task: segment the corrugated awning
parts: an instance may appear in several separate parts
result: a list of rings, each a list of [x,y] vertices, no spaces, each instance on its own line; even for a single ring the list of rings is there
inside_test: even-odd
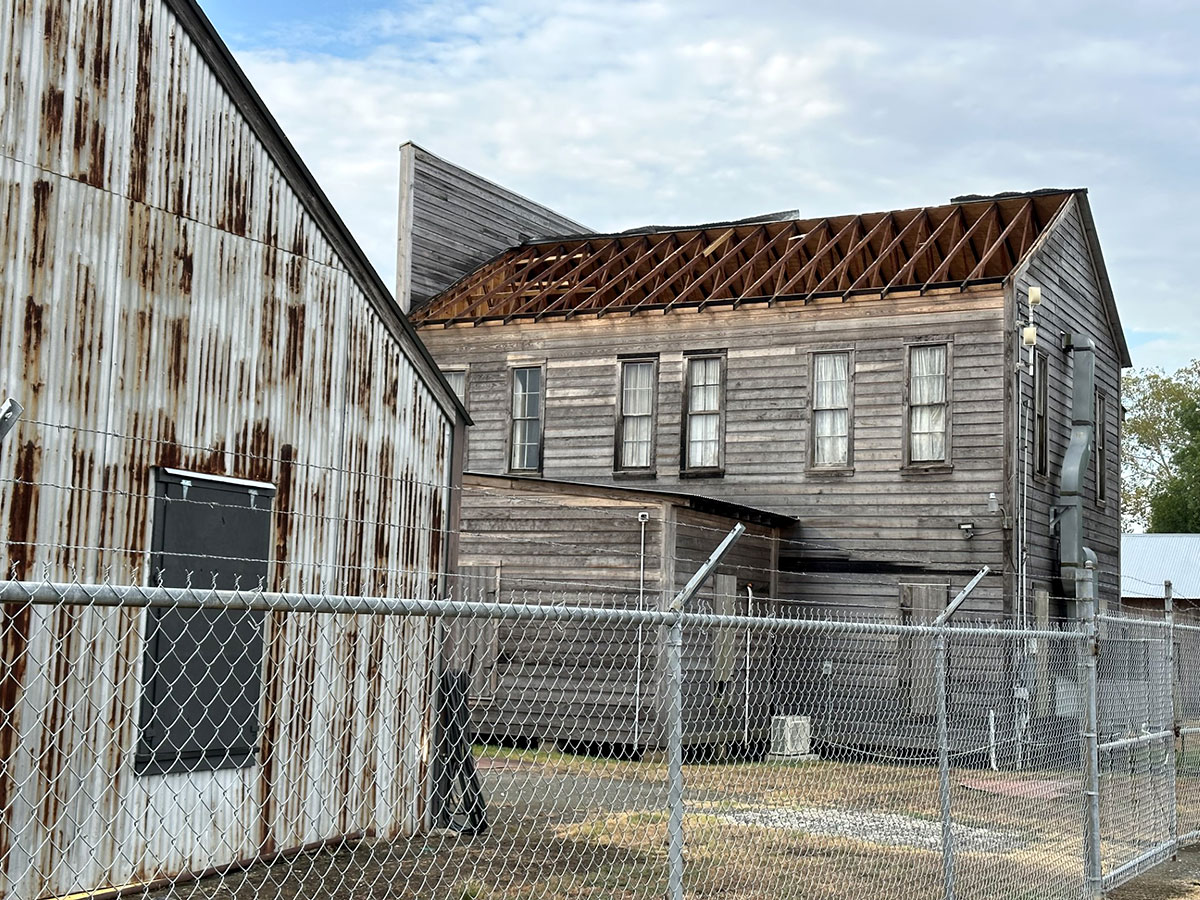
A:
[[[473,323],[656,311],[789,300],[888,294],[892,292],[1001,283],[1017,266],[1074,191],[1051,190],[983,198],[967,198],[944,206],[814,219],[797,219],[603,235],[584,235],[535,241],[506,251],[447,289],[412,317],[419,325]]]

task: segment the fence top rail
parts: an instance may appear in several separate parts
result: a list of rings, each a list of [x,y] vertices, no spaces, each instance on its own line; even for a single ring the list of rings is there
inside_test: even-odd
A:
[[[1147,618],[1123,616],[1108,614],[1098,614],[1095,618],[1099,621],[1115,624],[1139,627],[1149,627],[1163,629],[1170,627],[1170,623],[1164,618]]]
[[[1017,629],[1005,623],[965,625],[906,624],[841,618],[805,619],[705,614],[549,603],[514,602],[510,603],[411,598],[212,589],[208,588],[66,583],[0,580],[0,605],[24,604],[139,608],[148,607],[198,609],[409,616],[439,616],[472,618],[663,625],[680,620],[686,625],[808,633],[836,632],[865,635],[930,635],[1064,639],[1076,638],[1081,633],[1072,629]]]

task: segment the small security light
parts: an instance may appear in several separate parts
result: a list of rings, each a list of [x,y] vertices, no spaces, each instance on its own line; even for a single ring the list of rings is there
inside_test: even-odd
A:
[[[1000,512],[1000,506],[996,492],[990,492],[987,499],[989,513],[994,514]]]
[[[1040,305],[1042,301],[1040,286],[1033,285],[1028,288],[1028,305],[1031,307],[1035,307]]]
[[[974,526],[973,522],[959,523],[959,527],[962,531],[965,539],[970,539],[974,537]]]

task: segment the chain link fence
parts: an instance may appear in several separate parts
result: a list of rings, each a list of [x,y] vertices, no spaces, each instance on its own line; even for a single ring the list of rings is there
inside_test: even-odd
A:
[[[707,563],[683,592],[674,593],[722,532],[693,522],[695,551],[663,550],[659,574],[647,574],[646,539],[602,552],[603,567],[550,527],[562,508],[540,499],[525,533],[493,538],[517,575],[503,580],[485,559],[446,575],[438,549],[459,536],[445,515],[449,490],[415,472],[400,477],[242,452],[237,467],[261,482],[159,466],[135,487],[96,481],[58,439],[71,428],[28,420],[22,448],[41,446],[58,475],[33,469],[24,450],[0,484],[9,527],[0,592],[0,898],[7,900],[374,898],[476,900],[843,898],[885,896],[998,900],[1096,897],[1200,837],[1200,625],[1173,616],[1098,616],[1090,603],[1082,620],[1028,627],[916,615],[946,607],[946,584],[879,586],[893,601],[889,618],[866,619],[760,589],[781,573],[767,554]],[[314,478],[347,485],[346,503],[304,503]],[[567,561],[553,582],[538,565],[540,553]],[[146,440],[108,432],[103,436],[151,453]],[[603,503],[585,521],[603,529]],[[779,538],[746,533],[762,547]]]
[[[752,617],[706,587],[678,614],[665,601],[639,612],[636,595],[609,593],[497,596],[465,577],[447,599],[389,598],[138,584],[133,578],[95,585],[32,580],[1,581],[3,669],[0,673],[0,791],[4,897],[339,898],[833,898],[898,895],[920,898],[1077,898],[1122,882],[1200,835],[1198,627],[1101,615],[1088,627],[1013,629],[958,622],[946,625],[783,617],[767,602]]]

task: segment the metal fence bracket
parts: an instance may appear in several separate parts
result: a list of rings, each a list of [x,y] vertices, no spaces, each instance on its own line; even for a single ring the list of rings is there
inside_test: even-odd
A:
[[[16,423],[23,411],[23,407],[15,399],[10,397],[0,407],[0,443],[2,443],[6,436]]]

